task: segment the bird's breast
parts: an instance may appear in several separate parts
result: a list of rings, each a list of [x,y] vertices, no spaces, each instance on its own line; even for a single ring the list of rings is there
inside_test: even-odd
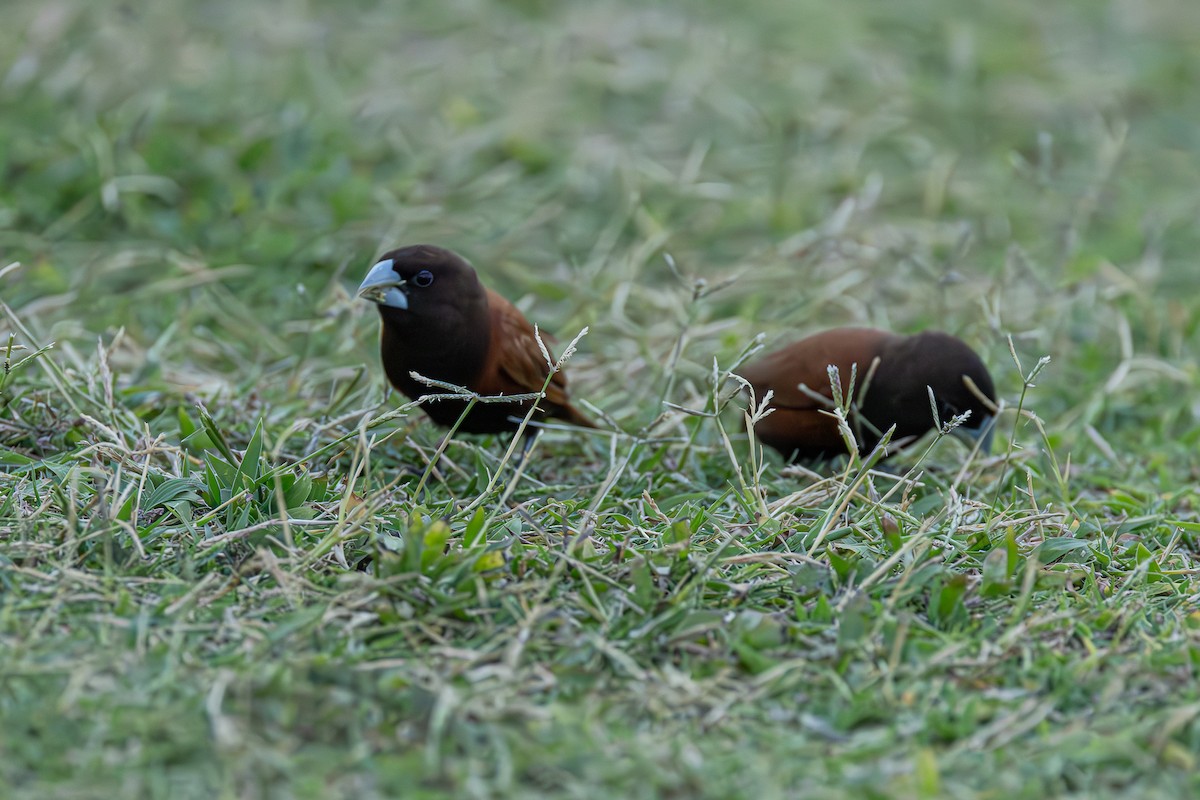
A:
[[[381,337],[381,359],[390,382],[410,396],[438,391],[410,377],[412,372],[446,383],[468,387],[477,380],[486,363],[489,341],[485,331],[483,335],[457,327],[440,325],[394,325],[384,321]]]

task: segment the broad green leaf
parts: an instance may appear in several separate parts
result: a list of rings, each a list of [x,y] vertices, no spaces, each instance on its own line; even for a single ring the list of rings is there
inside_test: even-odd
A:
[[[1072,537],[1051,537],[1043,541],[1036,550],[1036,556],[1040,564],[1049,564],[1070,554],[1074,556],[1073,561],[1084,563],[1091,560],[1091,547],[1089,541],[1076,539]]]

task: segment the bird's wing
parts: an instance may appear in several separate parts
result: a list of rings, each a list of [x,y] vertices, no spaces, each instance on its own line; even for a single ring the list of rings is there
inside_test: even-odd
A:
[[[835,418],[828,413],[834,406],[829,366],[837,366],[842,395],[850,390],[851,371],[855,373],[854,391],[857,397],[876,357],[891,334],[871,329],[843,328],[816,334],[772,353],[742,368],[739,372],[754,388],[757,402],[761,402],[768,390],[773,393],[770,405],[773,410],[755,424],[755,435],[764,443],[788,455],[794,453],[801,459],[821,457],[844,451],[845,446]]]
[[[845,446],[835,418],[816,408],[802,409],[776,406],[772,412],[755,424],[754,432],[759,441],[778,450],[787,457],[795,451],[800,458],[810,458],[833,453],[845,453]]]
[[[481,393],[492,394],[515,394],[541,391],[551,368],[538,344],[534,327],[516,307],[499,295],[489,290],[488,299],[492,322],[492,362],[486,366]],[[553,375],[545,389],[548,405],[570,407],[566,377],[561,370]],[[555,356],[549,349],[550,336],[541,332],[541,337],[552,360]]]
[[[816,334],[772,353],[740,369],[739,373],[754,386],[757,398],[760,402],[768,389],[774,392],[771,405],[777,408],[801,411],[814,411],[832,408],[832,391],[829,370],[830,365],[838,366],[840,383],[843,394],[850,390],[851,371],[855,371],[855,393],[859,392],[883,344],[890,336],[887,332],[863,328],[842,328]],[[803,383],[809,391],[799,389]]]

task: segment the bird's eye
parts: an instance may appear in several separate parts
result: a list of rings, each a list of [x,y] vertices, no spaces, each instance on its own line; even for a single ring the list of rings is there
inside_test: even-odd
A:
[[[413,277],[412,281],[415,286],[424,288],[430,286],[434,280],[434,276],[432,272],[428,270],[422,270]]]

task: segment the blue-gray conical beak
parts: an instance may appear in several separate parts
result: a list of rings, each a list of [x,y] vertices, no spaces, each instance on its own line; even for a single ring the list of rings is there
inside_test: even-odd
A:
[[[405,283],[394,270],[394,262],[390,259],[386,259],[377,263],[371,268],[358,288],[359,297],[383,306],[404,310],[408,310],[408,299],[402,288]]]

